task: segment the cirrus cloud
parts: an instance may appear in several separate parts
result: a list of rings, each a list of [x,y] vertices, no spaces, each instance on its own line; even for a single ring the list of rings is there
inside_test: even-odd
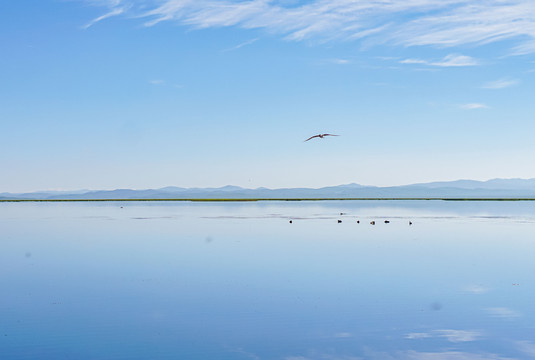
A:
[[[446,67],[459,67],[474,66],[479,65],[479,62],[475,59],[469,56],[457,54],[449,54],[442,59],[437,61],[430,61],[422,59],[413,59],[413,58],[401,60],[400,63],[405,64],[412,64],[433,66]]]
[[[405,338],[410,339],[423,339],[437,337],[446,339],[450,342],[456,343],[463,342],[469,342],[474,341],[478,339],[482,336],[481,332],[472,330],[443,329],[444,330],[434,330],[430,332],[424,333],[410,333],[405,336]]]
[[[488,107],[487,105],[480,103],[470,103],[461,105],[462,110],[463,109],[471,110],[480,109],[487,109]],[[465,290],[468,292],[475,293],[482,293],[488,290],[481,288],[477,288],[473,287],[475,288]]]
[[[501,89],[514,86],[520,83],[520,81],[515,79],[507,78],[503,78],[498,80],[485,83],[482,87],[485,89],[491,89],[495,90],[497,89]]]
[[[479,45],[506,40],[516,40],[511,46],[511,54],[523,54],[535,52],[535,3],[531,0],[483,0],[476,2],[468,0],[320,0],[285,2],[266,0],[116,0],[103,1],[87,0],[94,4],[106,5],[111,11],[90,23],[91,25],[107,17],[122,14],[118,9],[129,9],[129,16],[143,19],[145,26],[152,26],[169,20],[193,28],[238,27],[248,29],[263,29],[271,33],[281,34],[285,39],[297,41],[308,39],[326,41],[337,39],[345,40],[372,38],[378,43],[387,42],[404,46],[429,46],[452,47],[462,45]],[[441,62],[450,66],[462,66],[469,59],[451,58]]]

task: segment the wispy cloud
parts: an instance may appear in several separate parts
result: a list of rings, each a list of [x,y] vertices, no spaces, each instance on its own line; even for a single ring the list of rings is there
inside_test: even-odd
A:
[[[478,61],[470,56],[455,54],[449,54],[442,59],[437,61],[432,61],[421,59],[416,59],[412,58],[406,59],[399,61],[400,63],[405,64],[410,64],[423,65],[443,67],[459,67],[474,66],[479,65]]]
[[[406,335],[405,338],[410,339],[421,339],[428,338],[432,337],[432,334],[428,333],[410,333]]]
[[[338,58],[334,58],[332,59],[328,59],[324,60],[324,63],[339,65],[346,65],[351,63],[353,61],[346,59]]]
[[[223,50],[223,52],[227,52],[237,50],[245,46],[251,45],[252,44],[259,40],[259,38],[255,38],[250,40],[249,40],[232,47],[228,48]]]
[[[503,78],[498,80],[485,83],[482,87],[482,88],[487,89],[501,89],[509,87],[514,86],[520,83],[520,81],[516,79],[507,78]]]
[[[122,4],[122,0],[88,0],[89,3],[95,5],[108,7],[110,11],[92,20],[88,23],[81,27],[84,29],[87,29],[97,23],[105,19],[125,13],[129,8],[131,6],[125,5],[121,6]]]
[[[433,46],[450,47],[468,44],[479,45],[510,39],[518,40],[510,52],[514,54],[535,53],[535,3],[531,0],[489,0],[476,2],[469,0],[415,0],[393,1],[362,0],[358,1],[338,0],[314,0],[303,2],[289,2],[258,0],[128,0],[133,7],[134,16],[146,19],[145,26],[153,26],[164,21],[174,21],[194,28],[233,27],[265,29],[270,32],[282,34],[286,39],[298,41],[308,39],[327,41],[334,39],[348,40],[374,37],[378,43],[388,42],[408,46],[429,45]],[[104,1],[97,1],[113,9],[105,17],[117,15],[120,2],[116,0]],[[464,63],[463,59],[451,59],[443,66],[462,66],[451,64]],[[89,26],[104,18],[97,18]]]
[[[228,351],[239,354],[243,357],[253,360],[259,360],[260,358],[259,356],[254,353],[247,351],[242,348],[233,348],[227,347]]]
[[[345,332],[339,332],[341,333],[337,333],[332,336],[335,338],[351,338],[353,335],[351,333]]]
[[[473,66],[478,65],[478,62],[473,58],[469,56],[462,55],[450,54],[445,57],[440,61],[432,63],[430,65],[445,67],[456,67]]]
[[[155,86],[160,86],[171,87],[179,89],[186,87],[182,84],[174,83],[161,79],[150,79],[152,80],[148,80],[148,83]]]
[[[467,103],[469,104],[464,104],[460,106],[463,109],[471,110],[480,109],[487,109],[488,107],[487,105],[480,103]],[[486,289],[481,287],[474,287],[469,289],[465,289],[467,292],[476,293],[474,294],[483,293],[489,290]]]
[[[533,358],[535,358],[535,344],[531,342],[527,341],[518,341],[515,343],[518,350],[519,350],[525,354]]]
[[[365,358],[371,360],[512,360],[514,359],[499,356],[497,354],[481,352],[476,353],[474,352],[450,351],[432,352],[424,352],[412,350],[406,351],[383,352],[370,349],[366,350]],[[314,353],[314,356],[289,356],[284,358],[284,360],[362,360],[362,358],[349,355],[336,355],[320,353]],[[518,347],[521,348],[522,344],[518,344]]]
[[[433,352],[427,352],[409,351],[406,353],[399,357],[399,359],[410,360],[512,360],[514,359],[502,357],[498,355],[490,353],[475,353],[455,351]]]
[[[463,342],[469,342],[474,341],[481,337],[481,333],[477,331],[455,330],[436,330],[435,332],[441,337],[445,338],[449,341],[454,343]]]
[[[489,307],[491,308],[486,308],[485,310],[490,316],[499,318],[508,319],[512,319],[517,318],[522,316],[522,314],[514,310],[504,307]]]
[[[430,332],[416,333],[409,333],[404,338],[411,339],[440,338],[444,338],[453,343],[475,341],[483,335],[479,331],[469,330],[464,330],[446,329],[444,330],[434,330]]]
[[[400,63],[405,64],[429,64],[429,62],[425,60],[421,59],[403,59],[405,60],[401,60]]]
[[[486,293],[490,291],[490,289],[482,285],[481,285],[475,284],[477,285],[470,285],[465,287],[463,291],[474,294],[482,294]],[[488,108],[487,106],[483,104],[474,103],[472,104],[466,104],[462,106],[463,108],[468,109]]]
[[[115,16],[119,15],[125,12],[125,8],[116,8],[114,9],[113,9],[107,13],[92,20],[88,23],[86,25],[82,26],[83,29],[87,29],[97,23],[105,19]]]

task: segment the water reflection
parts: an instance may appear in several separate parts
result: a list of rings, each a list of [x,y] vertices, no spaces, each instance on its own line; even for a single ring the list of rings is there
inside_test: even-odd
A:
[[[0,358],[5,359],[284,359],[289,360],[344,359],[532,359],[535,354],[533,256],[535,233],[535,202],[366,201],[362,202],[200,203],[0,203],[0,277],[2,318],[0,322]]]

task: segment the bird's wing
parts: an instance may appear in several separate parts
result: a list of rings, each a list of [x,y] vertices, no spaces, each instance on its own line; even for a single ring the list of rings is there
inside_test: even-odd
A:
[[[323,134],[323,136],[339,136],[341,135],[329,134]]]
[[[318,137],[319,137],[319,135],[316,135],[312,136],[309,138],[305,140],[305,142],[308,141],[313,138]]]

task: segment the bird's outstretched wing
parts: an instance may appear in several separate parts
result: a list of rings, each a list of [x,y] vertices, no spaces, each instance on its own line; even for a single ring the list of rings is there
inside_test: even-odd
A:
[[[321,134],[324,136],[339,136],[341,135],[329,134]]]
[[[317,137],[320,137],[320,135],[315,135],[313,136],[312,136],[304,141],[305,142]]]

